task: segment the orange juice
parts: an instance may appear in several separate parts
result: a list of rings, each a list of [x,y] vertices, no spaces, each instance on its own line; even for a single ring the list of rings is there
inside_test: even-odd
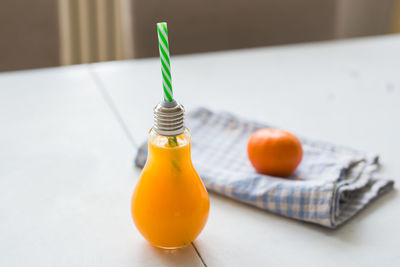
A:
[[[190,150],[190,132],[186,129],[184,133],[175,137],[175,143],[171,145],[171,138],[159,135],[153,130],[150,132],[148,144],[149,152],[146,164],[134,191],[132,198],[132,215],[135,223],[139,231],[149,242],[155,246],[165,248],[177,248],[185,246],[191,243],[196,238],[203,228],[207,220],[209,211],[209,199],[208,194],[200,178],[192,165]]]

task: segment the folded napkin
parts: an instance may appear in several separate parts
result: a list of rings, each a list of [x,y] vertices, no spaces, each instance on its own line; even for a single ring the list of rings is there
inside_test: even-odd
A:
[[[198,108],[187,115],[186,124],[191,131],[192,137],[192,159],[195,167],[207,188],[215,192],[277,214],[300,220],[319,224],[333,229],[352,217],[376,197],[393,188],[393,181],[389,180],[376,178],[374,174],[378,166],[378,156],[374,154],[368,154],[347,148],[299,137],[302,143],[304,152],[302,161],[295,173],[287,179],[260,174],[255,171],[247,157],[247,142],[252,133],[261,128],[268,128],[268,126],[258,123],[240,119],[228,113],[215,113],[203,108]],[[139,149],[134,163],[139,167],[144,167],[147,155],[147,144],[144,143]]]

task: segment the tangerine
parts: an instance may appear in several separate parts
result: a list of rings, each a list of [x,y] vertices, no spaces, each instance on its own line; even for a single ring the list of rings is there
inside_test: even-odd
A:
[[[302,146],[300,140],[294,135],[284,130],[268,128],[262,128],[253,133],[248,142],[247,150],[249,159],[256,170],[260,173],[275,176],[285,177],[293,173],[302,160],[303,152]]]

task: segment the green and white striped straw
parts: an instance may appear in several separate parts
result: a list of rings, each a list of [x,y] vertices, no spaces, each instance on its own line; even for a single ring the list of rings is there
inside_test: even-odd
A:
[[[157,28],[159,44],[159,51],[161,63],[161,70],[163,79],[163,83],[164,101],[171,102],[174,100],[173,98],[172,81],[171,76],[170,61],[170,57],[168,39],[167,22],[161,22],[157,24]]]

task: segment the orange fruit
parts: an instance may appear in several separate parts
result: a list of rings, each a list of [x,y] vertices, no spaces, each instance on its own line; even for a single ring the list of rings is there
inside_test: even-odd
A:
[[[262,128],[253,133],[248,142],[247,150],[249,159],[256,170],[260,173],[275,176],[285,177],[293,173],[301,161],[303,154],[302,146],[300,140],[292,134],[286,131],[278,129]]]

